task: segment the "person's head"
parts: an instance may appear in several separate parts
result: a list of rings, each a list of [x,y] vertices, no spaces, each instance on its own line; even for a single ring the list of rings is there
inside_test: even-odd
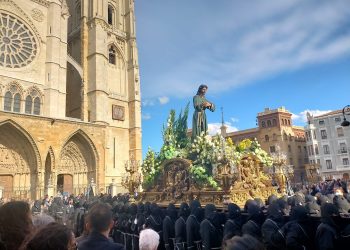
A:
[[[23,245],[20,249],[23,250],[72,250],[76,249],[76,245],[74,235],[72,231],[67,227],[63,225],[53,222],[41,228],[32,235]]]
[[[0,231],[1,239],[7,248],[8,250],[17,249],[22,243],[25,238],[32,230],[32,220],[31,216],[30,207],[28,203],[21,201],[12,201],[7,203],[0,207]]]
[[[203,84],[199,86],[197,93],[197,95],[205,95],[206,92],[208,88],[208,86],[204,84]]]
[[[262,243],[260,243],[257,239],[250,235],[246,234],[242,236],[235,236],[232,238],[223,242],[222,249],[225,250],[261,250],[265,249]]]
[[[53,217],[46,214],[40,214],[33,216],[33,224],[35,228],[39,228],[43,226],[45,226],[53,222],[55,222],[55,219]]]
[[[140,232],[139,241],[139,249],[142,250],[156,250],[158,247],[160,238],[158,233],[151,229],[145,229]]]
[[[112,228],[113,224],[113,214],[111,208],[111,206],[105,203],[96,203],[95,205],[91,207],[90,211],[88,213],[88,222],[90,225],[92,231],[96,231],[101,233],[108,232]]]

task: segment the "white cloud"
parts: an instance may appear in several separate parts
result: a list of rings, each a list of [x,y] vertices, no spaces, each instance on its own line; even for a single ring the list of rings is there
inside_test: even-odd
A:
[[[234,117],[231,117],[230,119],[232,123],[236,123],[239,122],[239,119]]]
[[[144,99],[142,102],[142,106],[146,107],[147,106],[154,106],[155,105],[153,100],[149,99]]]
[[[155,48],[149,50],[150,57],[163,62],[164,67],[160,70],[154,66],[155,72],[144,70],[149,76],[142,77],[147,82],[143,90],[144,96],[158,96],[162,95],[182,97],[192,96],[196,92],[198,83],[207,83],[209,87],[209,92],[216,93],[221,92],[277,74],[294,70],[311,65],[329,62],[335,59],[350,55],[350,7],[348,0],[321,1],[312,0],[308,1],[295,0],[283,1],[265,1],[253,0],[251,1],[224,1],[218,5],[216,1],[212,6],[209,1],[204,1],[198,14],[181,9],[182,19],[187,21],[175,28],[169,29],[169,23],[157,24],[159,29],[164,29],[165,35],[160,39],[169,39],[169,41],[158,40],[156,44],[149,44]],[[190,30],[190,38],[184,43],[182,34],[185,30]],[[153,55],[159,51],[166,51],[158,48],[166,45],[169,54],[161,54]],[[171,14],[167,13],[167,20],[173,20]],[[253,15],[248,14],[252,9],[256,10]],[[172,7],[177,8],[182,5],[173,4]],[[215,13],[210,8],[215,8]],[[173,13],[179,13],[175,9]]]
[[[151,119],[151,115],[148,113],[143,113],[142,115],[142,119],[145,120],[150,120]]]
[[[162,106],[163,105],[169,102],[169,97],[165,96],[161,96],[163,97],[158,97],[159,102]]]
[[[208,126],[208,133],[211,135],[215,135],[219,133],[219,134],[221,133],[221,129],[219,128],[223,125],[220,123],[209,123]],[[237,128],[233,126],[229,123],[225,123],[226,128],[227,126],[226,132],[228,133],[238,131],[238,128]]]
[[[333,110],[311,110],[307,109],[297,114],[292,114],[292,120],[297,123],[306,123],[307,121],[307,115],[308,111],[311,115],[315,116],[319,116],[324,114],[327,113],[331,112]]]

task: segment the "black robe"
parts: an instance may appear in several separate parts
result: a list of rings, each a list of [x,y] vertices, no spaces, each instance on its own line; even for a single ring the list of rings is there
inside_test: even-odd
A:
[[[188,217],[188,218],[186,222],[186,233],[187,245],[187,249],[197,249],[197,244],[201,241],[200,228],[200,223],[196,215],[192,214]]]
[[[268,213],[268,216],[261,228],[263,239],[264,244],[267,250],[280,250],[285,248],[285,239],[284,234],[283,234],[281,229],[284,224],[284,220],[283,213],[281,208],[277,202],[275,202],[270,205],[269,205],[267,213]]]
[[[175,231],[175,222],[170,216],[166,216],[163,221],[163,237],[165,248],[166,250],[174,249]]]
[[[175,225],[175,240],[177,249],[186,249],[186,218],[183,217],[185,216],[181,216],[176,220]]]

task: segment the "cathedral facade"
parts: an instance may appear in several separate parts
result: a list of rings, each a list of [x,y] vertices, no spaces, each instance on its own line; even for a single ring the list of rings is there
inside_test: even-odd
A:
[[[0,195],[7,197],[36,199],[46,194],[53,194],[59,191],[73,194],[84,193],[92,186],[96,193],[109,191],[111,187],[122,192],[121,181],[125,173],[124,165],[132,158],[141,161],[141,113],[139,72],[135,30],[134,0],[0,0]]]

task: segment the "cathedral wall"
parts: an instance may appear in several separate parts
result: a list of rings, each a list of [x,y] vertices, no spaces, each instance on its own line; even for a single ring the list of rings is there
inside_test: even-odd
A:
[[[23,81],[23,83],[29,86],[33,84],[43,86],[45,85],[45,72],[46,50],[47,21],[48,15],[48,7],[29,1],[0,1],[0,13],[8,13],[24,24],[29,29],[37,47],[34,60],[30,63],[23,67],[18,68],[0,67],[0,75]]]

